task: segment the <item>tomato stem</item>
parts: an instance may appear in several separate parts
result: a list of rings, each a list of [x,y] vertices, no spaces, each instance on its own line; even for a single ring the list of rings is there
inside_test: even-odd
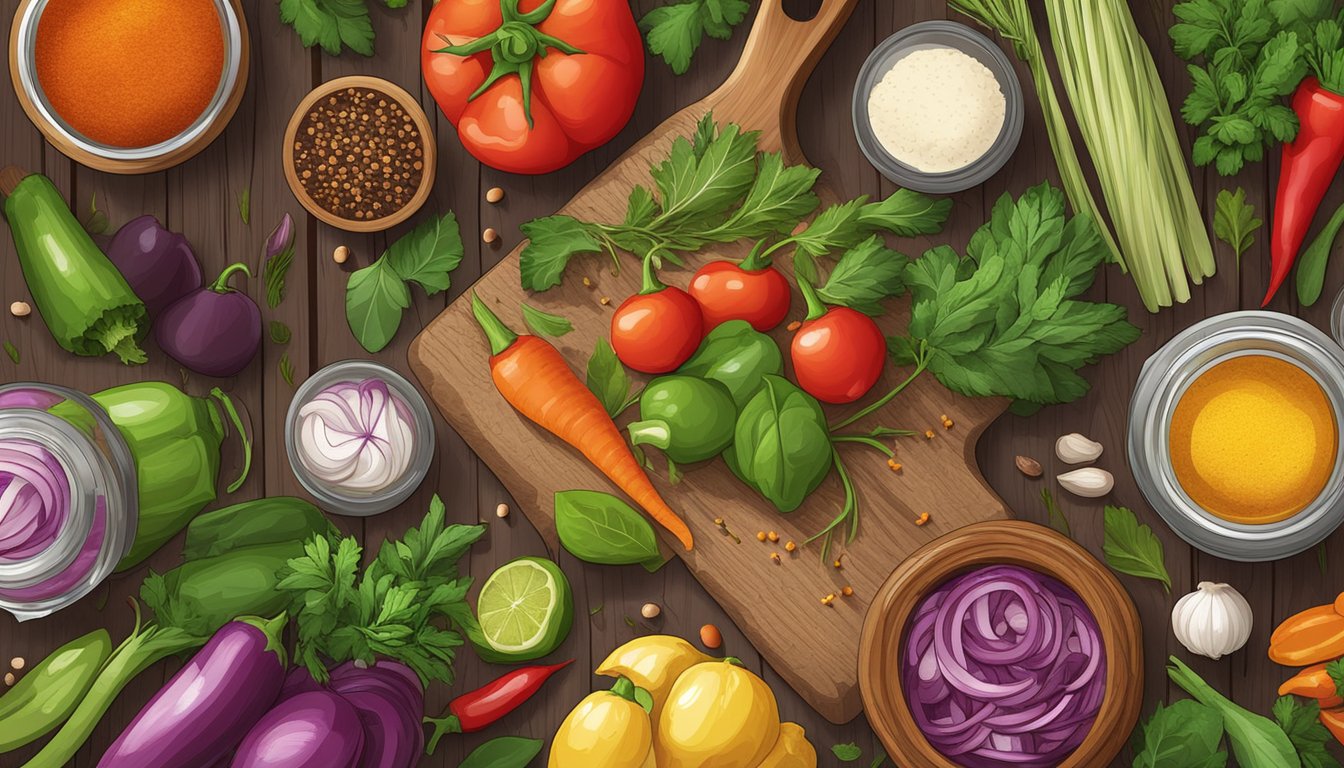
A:
[[[765,240],[759,240],[755,245],[747,258],[737,265],[741,270],[752,272],[761,271],[772,266],[773,260],[764,253],[766,242]]]
[[[472,313],[485,334],[490,344],[492,357],[498,355],[505,351],[517,341],[518,336],[507,327],[485,304],[473,290],[472,297]]]
[[[818,295],[808,279],[796,273],[795,278],[806,302],[808,313],[806,317],[807,321],[817,320],[827,313],[827,308]]]
[[[663,290],[667,287],[659,281],[657,276],[652,253],[644,257],[643,262],[643,273],[641,295],[650,295]]]

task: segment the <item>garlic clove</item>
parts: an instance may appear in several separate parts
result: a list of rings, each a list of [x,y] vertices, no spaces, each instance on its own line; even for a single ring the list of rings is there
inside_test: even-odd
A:
[[[1114,477],[1108,471],[1093,467],[1086,467],[1057,476],[1057,480],[1061,487],[1075,495],[1087,498],[1098,498],[1104,496],[1110,492],[1114,485]]]
[[[1055,447],[1057,457],[1062,461],[1069,464],[1082,464],[1094,462],[1099,458],[1103,451],[1103,446],[1079,433],[1072,433],[1061,436],[1057,439]]]
[[[1190,652],[1216,660],[1242,648],[1249,639],[1253,622],[1253,614],[1250,605],[1236,589],[1224,583],[1200,582],[1196,590],[1182,597],[1173,608],[1171,616],[1172,630],[1178,641]]]

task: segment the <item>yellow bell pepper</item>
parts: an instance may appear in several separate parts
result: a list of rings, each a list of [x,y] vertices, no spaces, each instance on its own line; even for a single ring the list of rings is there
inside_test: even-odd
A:
[[[655,768],[655,758],[652,746],[652,727],[648,713],[634,700],[635,685],[626,679],[619,679],[611,690],[594,692],[581,701],[562,723],[554,738],[548,762],[548,768]]]
[[[672,688],[657,724],[654,746],[658,768],[756,768],[774,748],[779,737],[780,723],[776,699],[766,683],[732,659],[697,664],[679,676]]]
[[[814,748],[806,738],[804,729],[796,723],[787,722],[780,725],[779,736],[772,749],[758,768],[817,768],[817,754]]]
[[[625,677],[635,685],[649,692],[654,702],[649,718],[656,728],[664,705],[677,679],[687,670],[697,664],[714,660],[681,638],[667,635],[649,635],[632,640],[613,651],[596,670],[596,674],[614,677]]]

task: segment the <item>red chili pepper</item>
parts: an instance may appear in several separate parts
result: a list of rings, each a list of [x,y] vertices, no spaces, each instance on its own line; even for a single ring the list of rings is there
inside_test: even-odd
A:
[[[488,727],[524,703],[555,673],[572,663],[573,659],[558,664],[527,666],[510,672],[478,689],[461,695],[449,703],[446,714],[440,718],[425,718],[424,722],[435,729],[428,742],[427,753],[432,755],[441,737],[447,734],[475,732]]]
[[[1271,274],[1269,288],[1261,306],[1268,304],[1291,270],[1321,202],[1344,158],[1344,97],[1323,88],[1315,77],[1308,77],[1298,86],[1291,105],[1301,123],[1295,141],[1284,145],[1274,215],[1271,249]]]

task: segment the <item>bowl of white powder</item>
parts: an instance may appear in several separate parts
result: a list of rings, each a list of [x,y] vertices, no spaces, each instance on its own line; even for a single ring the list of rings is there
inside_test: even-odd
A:
[[[951,193],[977,186],[995,174],[1015,151],[1022,131],[1024,107],[1021,85],[1010,62],[1000,48],[983,35],[961,23],[940,20],[914,24],[889,37],[872,52],[859,73],[853,99],[853,120],[859,145],[868,159],[885,177],[902,186],[928,193]]]

